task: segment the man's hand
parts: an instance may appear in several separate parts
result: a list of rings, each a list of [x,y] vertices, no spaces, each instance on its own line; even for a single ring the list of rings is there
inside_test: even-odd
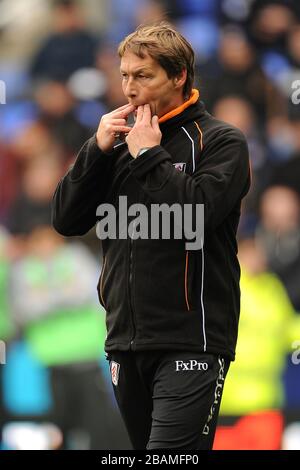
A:
[[[131,131],[131,127],[126,126],[127,122],[127,118],[130,113],[134,111],[135,107],[133,105],[127,104],[105,115],[103,115],[100,121],[96,136],[97,140],[98,147],[104,152],[108,153],[112,150],[117,134],[124,133],[128,133]]]
[[[148,147],[150,148],[160,144],[162,135],[159,127],[158,120],[158,116],[154,115],[151,119],[151,110],[149,104],[147,104],[138,107],[136,121],[134,127],[130,131],[126,139],[126,140],[130,154],[135,158],[141,148]]]

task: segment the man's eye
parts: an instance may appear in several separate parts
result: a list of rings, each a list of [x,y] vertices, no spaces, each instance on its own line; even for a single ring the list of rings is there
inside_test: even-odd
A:
[[[128,77],[128,75],[126,74],[122,74],[122,78],[125,79],[129,78]]]

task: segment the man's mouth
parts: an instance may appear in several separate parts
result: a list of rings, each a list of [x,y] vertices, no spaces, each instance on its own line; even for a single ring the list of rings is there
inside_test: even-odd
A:
[[[132,104],[135,108],[133,112],[133,113],[136,118],[137,114],[138,108],[140,106],[142,106],[146,103],[142,103],[135,105],[137,104],[129,103]],[[154,104],[154,110],[152,105],[150,105],[151,109],[151,113],[152,115],[155,114],[156,110],[156,106]]]

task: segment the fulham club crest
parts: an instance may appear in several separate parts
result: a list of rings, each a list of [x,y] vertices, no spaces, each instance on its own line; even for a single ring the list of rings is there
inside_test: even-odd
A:
[[[185,172],[186,163],[182,162],[178,163],[173,163],[174,167],[179,171],[181,171]]]
[[[118,384],[119,376],[120,364],[114,361],[111,361],[111,367],[110,365],[111,372],[111,376],[112,382],[116,387]]]

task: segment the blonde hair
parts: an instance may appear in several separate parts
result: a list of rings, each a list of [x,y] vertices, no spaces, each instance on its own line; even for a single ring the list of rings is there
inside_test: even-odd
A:
[[[118,51],[119,56],[122,58],[126,51],[129,51],[144,59],[146,53],[160,64],[161,67],[166,71],[168,78],[173,78],[178,76],[185,68],[187,72],[187,77],[183,89],[183,94],[185,98],[189,98],[192,90],[194,79],[194,70],[195,58],[193,49],[189,42],[167,22],[163,21],[162,22],[143,25],[139,26],[134,32],[130,34],[119,44]]]

